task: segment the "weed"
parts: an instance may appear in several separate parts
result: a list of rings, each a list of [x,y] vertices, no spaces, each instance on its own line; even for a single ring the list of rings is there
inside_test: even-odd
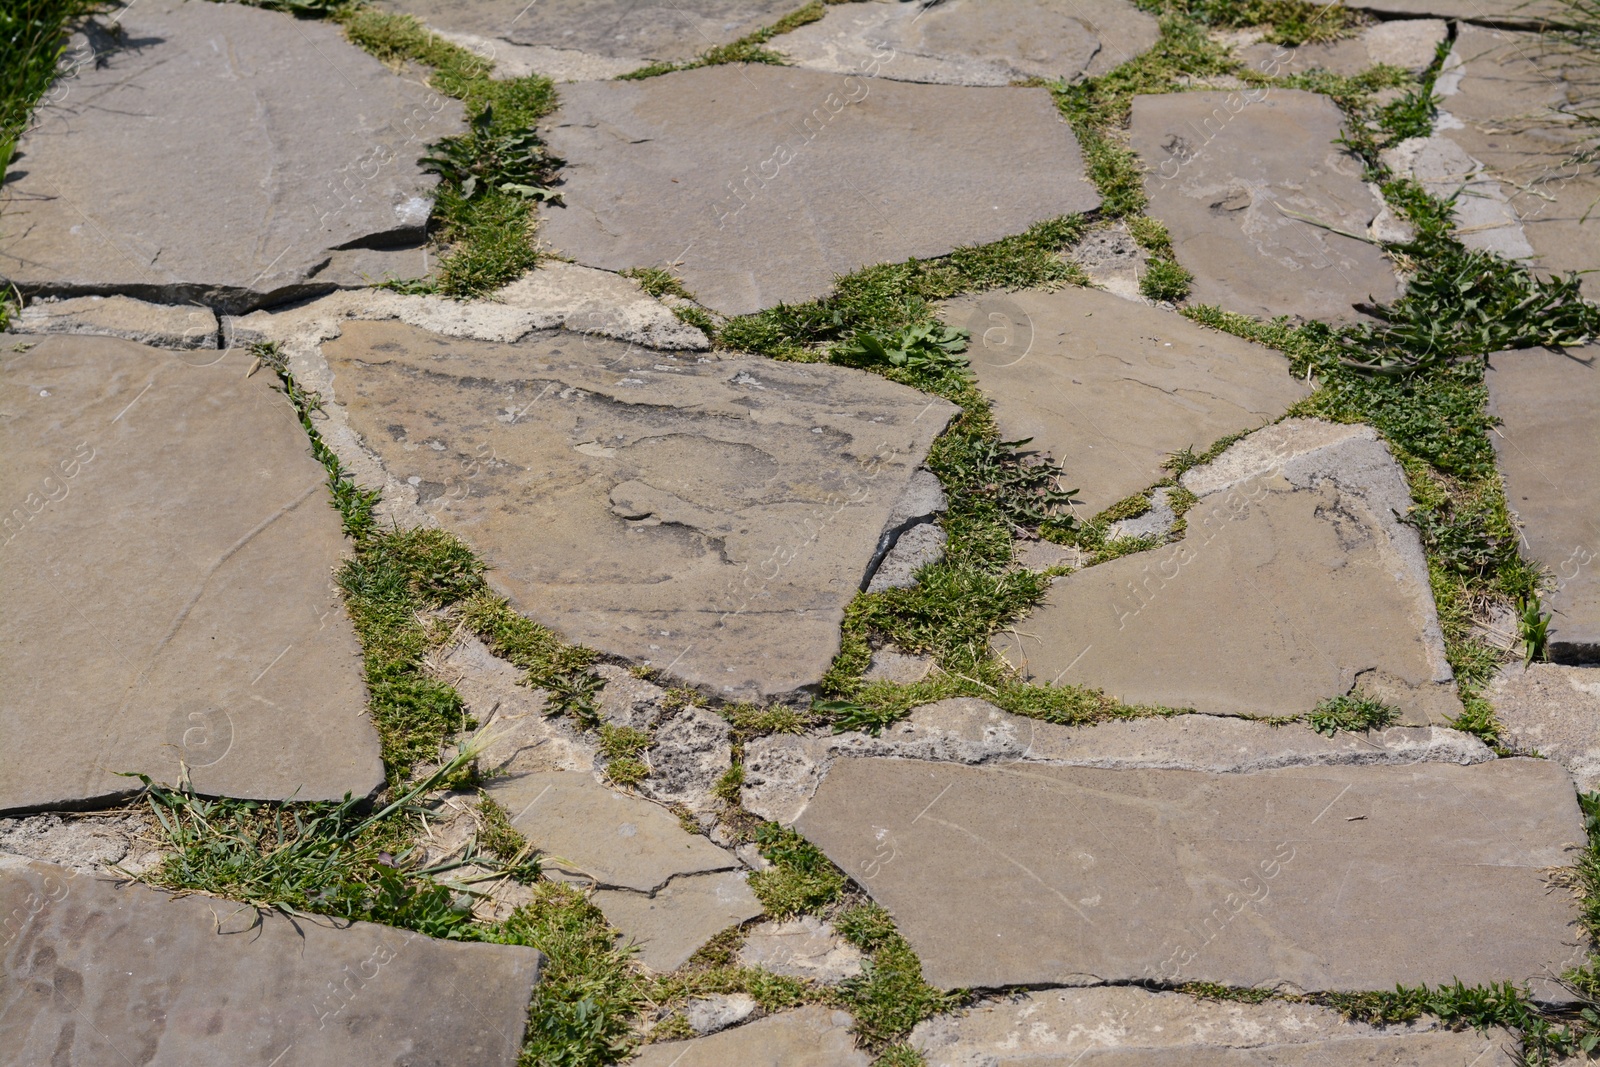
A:
[[[649,775],[649,766],[639,757],[653,740],[648,733],[629,727],[618,727],[602,722],[598,726],[600,736],[599,753],[608,760],[603,770],[614,784],[626,787],[635,785]]]
[[[884,1049],[874,1062],[874,1067],[925,1067],[927,1061],[921,1052],[906,1044],[895,1044]]]
[[[670,295],[685,299],[693,299],[692,294],[685,288],[680,279],[664,268],[656,267],[643,267],[623,270],[619,272],[622,276],[634,279],[647,294],[657,298]]]
[[[896,932],[892,918],[882,906],[872,902],[867,902],[844,910],[833,918],[833,924],[838,933],[852,945],[864,952],[871,953],[887,942]]]
[[[1271,28],[1267,40],[1286,45],[1333,40],[1348,33],[1360,21],[1355,12],[1341,4],[1321,4],[1297,0],[1151,0],[1137,0],[1137,7],[1156,13],[1179,12],[1205,25],[1223,28],[1267,26]]]
[[[478,812],[480,827],[478,839],[481,846],[508,866],[526,865],[533,851],[528,841],[512,824],[508,812],[485,792],[480,791]],[[535,863],[527,873],[537,876],[538,868]]]
[[[968,373],[968,359],[960,354],[965,351],[970,336],[966,330],[949,328],[936,322],[905,327],[883,338],[866,331],[859,331],[848,341],[834,347],[832,361],[846,366],[894,368],[903,369],[912,379],[923,379],[935,384],[948,376],[965,377]]]
[[[27,129],[35,105],[56,77],[59,62],[68,47],[68,26],[102,5],[92,0],[14,0],[0,8],[0,183],[8,171],[16,143]]]
[[[1357,692],[1324,700],[1309,714],[1309,723],[1315,732],[1332,737],[1340,731],[1359,732],[1387,727],[1397,720],[1399,713],[1397,708]]]
[[[1194,276],[1172,259],[1152,257],[1140,279],[1140,293],[1151,300],[1174,302],[1181,300],[1188,295]]]
[[[789,705],[777,704],[763,707],[744,703],[723,706],[719,712],[743,735],[752,735],[776,733],[799,734],[816,724],[815,716],[806,711]]]
[[[784,62],[782,56],[761,46],[774,37],[791,31],[801,26],[821,19],[825,12],[825,3],[837,0],[812,0],[802,7],[784,16],[771,26],[762,28],[732,42],[711,48],[694,59],[683,63],[660,62],[620,75],[622,80],[639,80],[677,71],[730,63],[749,63],[780,64]]]
[[[774,865],[769,869],[752,873],[748,884],[770,916],[781,919],[805,912],[815,912],[836,901],[844,889],[845,877],[817,848],[795,832],[773,823],[763,823],[756,829],[755,840],[761,855]]]
[[[861,974],[842,983],[840,989],[844,1002],[855,1018],[855,1032],[859,1041],[871,1049],[879,1049],[906,1036],[918,1022],[956,1005],[960,994],[944,993],[928,985],[923,979],[919,959],[899,934],[892,932],[884,936],[865,964]]]
[[[741,798],[740,791],[745,775],[743,766],[736,764],[731,766],[719,777],[712,790],[712,794],[731,806],[738,806]]]
[[[1267,988],[1239,988],[1226,986],[1210,982],[1188,982],[1177,987],[1177,992],[1203,999],[1237,1003],[1260,1004],[1276,997],[1274,991]]]
[[[1536,594],[1529,594],[1519,604],[1519,629],[1524,648],[1524,666],[1530,665],[1536,660],[1547,659],[1548,630],[1552,615],[1541,610],[1540,600]]]

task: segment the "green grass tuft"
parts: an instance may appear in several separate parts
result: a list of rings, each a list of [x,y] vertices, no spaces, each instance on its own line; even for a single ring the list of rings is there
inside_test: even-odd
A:
[[[822,18],[825,12],[825,0],[811,0],[802,7],[782,17],[771,26],[764,27],[732,42],[710,48],[694,59],[682,63],[658,62],[621,75],[618,80],[640,80],[678,71],[731,63],[781,64],[785,62],[781,55],[763,47],[772,38]],[[829,4],[839,0],[826,0]]]

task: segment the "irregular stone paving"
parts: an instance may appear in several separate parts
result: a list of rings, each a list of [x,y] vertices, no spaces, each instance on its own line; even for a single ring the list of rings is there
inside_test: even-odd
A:
[[[1180,483],[1200,499],[1186,515],[1187,533],[1176,543],[1085,569],[1058,581],[1045,602],[993,642],[1013,663],[1042,684],[1077,684],[1103,688],[1124,702],[1157,704],[1221,714],[1278,715],[1306,713],[1322,700],[1358,690],[1397,707],[1405,724],[1442,723],[1460,713],[1417,533],[1398,519],[1411,505],[1402,471],[1372,429],[1294,418],[1260,431],[1229,448],[1215,462],[1188,471]]]
[[[1330,99],[1315,93],[1273,88],[1134,97],[1130,128],[1131,144],[1146,167],[1145,188],[1150,200],[1149,213],[1167,225],[1178,261],[1195,275],[1189,301],[1268,319],[1282,315],[1341,323],[1355,319],[1354,303],[1391,301],[1400,292],[1391,262],[1365,238],[1382,210],[1382,197],[1362,180],[1362,164],[1334,141],[1341,135],[1342,115]]]
[[[566,89],[545,133],[552,151],[564,159],[563,205],[542,207],[541,237],[578,263],[613,270],[670,264],[701,304],[730,316],[824,296],[837,276],[869,264],[942,254],[1021,232],[1035,222],[1095,208],[1100,197],[1085,178],[1079,147],[1044,89],[935,86],[862,79],[776,66],[712,66],[639,81],[577,84]]]
[[[0,946],[8,983],[0,1005],[0,1044],[9,1063],[290,1063],[312,1067],[344,1067],[358,1063],[512,1063],[520,1047],[527,1007],[543,958],[527,947],[451,943],[384,926],[309,917],[292,919],[203,895],[175,898],[140,885],[121,885],[54,865],[0,854],[0,911],[9,917]]]
[[[199,791],[249,798],[314,800],[367,795],[383,782],[376,734],[365,716],[360,649],[330,574],[345,551],[338,515],[328,504],[325,470],[308,454],[305,436],[270,371],[245,376],[252,360],[244,351],[164,351],[113,338],[54,336],[6,348],[0,381],[5,456],[0,485],[9,504],[0,569],[0,598],[6,605],[0,654],[0,811],[77,805],[138,790],[138,781],[116,772],[143,772],[170,784],[186,776]]]
[[[1086,518],[1168,476],[1161,464],[1182,448],[1202,452],[1214,441],[1267,424],[1312,390],[1309,384],[1292,376],[1282,354],[1193,323],[1178,316],[1089,288],[990,294],[951,301],[942,315],[947,324],[971,330],[970,363],[986,396],[990,396],[1003,439],[1031,438],[1031,448],[1046,450],[1066,468],[1067,485],[1077,489],[1077,511]]]
[[[568,333],[534,335],[515,345],[453,340],[395,323],[351,322],[325,348],[336,396],[365,445],[380,458],[404,496],[462,535],[491,564],[490,580],[511,594],[518,607],[582,643],[650,665],[732,696],[779,695],[816,683],[837,651],[844,608],[866,579],[875,548],[918,464],[955,409],[952,405],[870,374],[831,366],[641,351],[607,340]]]
[[[1377,1028],[1344,1020],[1336,1011],[1316,1006],[1271,1002],[1255,1005],[1219,1002],[1125,987],[1023,993],[979,1004],[962,1013],[932,1018],[918,1025],[909,1040],[931,1067],[1052,1067],[1059,1064],[1223,1067],[1239,1064],[1270,1064],[1282,1067],[1362,1067],[1379,1063],[1400,1067],[1512,1067],[1512,1038],[1503,1030],[1453,1032],[1430,1020]]]
[[[709,1037],[648,1045],[629,1063],[635,1067],[723,1067],[734,1063],[751,1067],[866,1067],[871,1059],[855,1045],[849,1029],[853,1022],[849,1014],[823,1007],[807,1007],[765,1018]]]
[[[1157,19],[1123,0],[945,0],[935,5],[880,1],[831,5],[823,18],[773,40],[772,47],[798,66],[835,73],[867,75],[914,82],[1001,86],[1032,78],[1076,80],[1080,76],[1096,77],[1148,50],[1159,36]]]
[[[1420,74],[1434,61],[1439,45],[1448,39],[1449,27],[1443,19],[1402,19],[1375,23],[1354,36],[1327,42],[1309,42],[1291,46],[1258,41],[1236,50],[1236,55],[1252,69],[1274,76],[1284,76],[1320,69],[1347,76],[1357,76],[1377,64],[1398,67],[1416,75]]]
[[[1568,773],[1554,762],[1505,759],[1466,767],[1429,763],[1410,766],[1302,767],[1238,774],[1025,765],[976,767],[879,757],[839,759],[795,825],[889,910],[921,960],[926,979],[939,988],[1187,980],[1300,991],[1381,989],[1453,976],[1469,985],[1558,973],[1584,955],[1574,895],[1548,885],[1545,869],[1569,863],[1584,831]]]
[[[838,936],[831,925],[813,916],[802,916],[796,919],[758,927],[749,934],[739,949],[738,960],[742,966],[758,967],[776,974],[808,979],[825,984],[834,984],[860,974],[863,969],[864,957],[861,952]]]
[[[26,291],[63,294],[112,293],[171,303],[201,302],[216,310],[239,311],[319,291],[428,272],[421,245],[436,180],[416,163],[428,143],[461,130],[461,106],[389,71],[376,59],[345,41],[339,27],[235,4],[144,0],[119,14],[120,35],[78,41],[71,66],[23,139],[0,201],[8,222],[0,242],[0,275]]]
[[[1600,789],[1600,670],[1544,663],[1526,665],[1511,664],[1501,669],[1488,690],[1506,744],[1521,752],[1536,753],[1568,767],[1580,792]]]
[[[219,347],[217,317],[206,307],[153,304],[124,296],[114,295],[36,300],[20,311],[9,324],[10,332],[21,334],[81,334],[117,337],[156,347],[183,349],[215,349]]]
[[[1600,467],[1593,461],[1600,449],[1600,345],[1559,352],[1536,349],[1498,353],[1491,357],[1488,380],[1491,412],[1502,422],[1491,438],[1505,482],[1507,500],[1521,527],[1522,553],[1543,566],[1549,576],[1542,604],[1552,615],[1548,631],[1550,657],[1560,662],[1600,664]]]
[[[764,909],[746,883],[745,872],[731,872],[676,879],[651,896],[614,890],[598,890],[591,898],[610,922],[640,947],[636,958],[650,969],[663,972],[679,969],[698,948],[719,932],[759,916]]]
[[[1469,20],[1490,25],[1544,25],[1561,22],[1570,9],[1558,0],[1362,0],[1356,7],[1383,16],[1417,16]]]

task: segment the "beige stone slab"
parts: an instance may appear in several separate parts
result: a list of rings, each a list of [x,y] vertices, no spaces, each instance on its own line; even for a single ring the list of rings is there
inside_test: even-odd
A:
[[[637,892],[598,890],[592,899],[605,915],[608,922],[639,948],[638,959],[653,970],[664,973],[681,967],[697,949],[718,933],[760,915],[763,910],[741,871],[677,878],[650,896]]]
[[[1032,438],[1030,448],[1046,450],[1065,468],[1068,487],[1078,488],[1078,512],[1086,518],[1168,476],[1161,463],[1184,447],[1200,452],[1222,437],[1263,426],[1310,392],[1310,385],[1290,375],[1287,361],[1280,353],[1193,323],[1178,315],[1093,289],[998,293],[952,301],[942,314],[947,323],[971,330],[969,357],[985,395],[991,398],[1003,439]]]
[[[868,373],[830,366],[652,352],[570,333],[540,334],[510,345],[445,338],[397,323],[351,322],[323,349],[334,376],[332,392],[365,444],[387,468],[396,498],[413,497],[421,509],[466,539],[490,563],[490,581],[510,594],[520,609],[581,643],[650,665],[734,697],[792,693],[819,680],[837,651],[843,611],[862,582],[890,515],[954,406]]]
[[[1537,663],[1525,667],[1514,663],[1502,669],[1486,692],[1508,745],[1518,751],[1536,753],[1568,767],[1580,791],[1593,791],[1600,787],[1600,669]]]
[[[9,1064],[277,1064],[298,1067],[345,1067],[359,1063],[514,1065],[518,1059],[528,1004],[543,958],[531,947],[447,942],[384,926],[319,917],[290,918],[203,895],[180,897],[0,854],[0,911],[9,916],[0,949],[5,995],[0,1000],[0,1045]]]
[[[1311,42],[1290,46],[1261,41],[1236,50],[1238,58],[1253,69],[1274,76],[1288,76],[1318,68],[1346,76],[1355,76],[1378,64],[1397,67],[1418,75],[1434,61],[1438,47],[1448,38],[1449,26],[1443,19],[1403,19],[1375,23],[1354,36],[1329,42]]]
[[[15,334],[86,334],[117,337],[163,348],[214,349],[218,347],[218,323],[215,315],[206,307],[154,304],[124,296],[113,295],[105,297],[96,296],[34,301],[14,316],[9,328]]]
[[[770,1016],[708,1037],[645,1046],[630,1063],[634,1067],[722,1067],[738,1063],[742,1067],[866,1067],[870,1058],[855,1046],[849,1029],[852,1023],[849,1013],[816,1006]]]
[[[1541,564],[1549,578],[1542,605],[1553,614],[1549,629],[1549,653],[1555,661],[1600,664],[1600,463],[1600,364],[1600,345],[1562,352],[1533,349],[1494,354],[1487,377],[1491,410],[1502,422],[1492,437],[1509,504],[1521,527],[1524,554]]]
[[[314,800],[367,794],[383,782],[376,735],[366,715],[360,650],[332,577],[346,548],[321,467],[309,454],[306,436],[270,372],[245,377],[252,358],[244,352],[170,352],[105,337],[48,336],[23,353],[5,351],[0,376],[5,461],[0,486],[9,511],[0,523],[0,598],[7,606],[0,634],[0,811],[73,805],[135,791],[139,783],[115,772],[141,772],[171,784],[185,767],[196,790],[249,798]]]
[[[1585,835],[1566,769],[1546,761],[1507,759],[1466,767],[1447,765],[1293,768],[1248,774],[1116,770],[1028,765],[972,767],[869,756],[838,761],[795,826],[887,908],[921,959],[925,978],[937,987],[1204,981],[1290,990],[1364,990],[1459,979],[1469,985],[1557,973],[1584,954],[1574,895],[1548,885],[1546,868],[1568,864]]]
[[[1562,21],[1570,10],[1558,0],[1361,0],[1357,7],[1383,15],[1419,16],[1465,20],[1477,23],[1515,25],[1539,25]]]
[[[843,940],[830,924],[807,914],[785,922],[765,924],[751,931],[739,951],[738,959],[742,966],[759,968],[776,974],[813,980],[826,984],[834,984],[862,973],[864,956],[861,951]]]
[[[1353,321],[1355,303],[1392,300],[1400,292],[1393,268],[1376,246],[1333,230],[1364,236],[1382,209],[1381,200],[1363,180],[1361,162],[1334,142],[1341,134],[1343,116],[1329,98],[1302,90],[1252,89],[1134,97],[1130,129],[1131,143],[1146,168],[1145,187],[1150,199],[1149,213],[1167,224],[1178,260],[1196,276],[1188,301],[1264,318],[1283,315],[1334,322]],[[1296,216],[1310,216],[1321,227]]]

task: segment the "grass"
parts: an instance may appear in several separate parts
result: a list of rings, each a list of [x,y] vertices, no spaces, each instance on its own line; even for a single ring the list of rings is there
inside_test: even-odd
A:
[[[730,43],[713,47],[691,60],[679,63],[665,62],[654,63],[619,76],[619,80],[640,80],[678,71],[731,63],[783,64],[785,59],[781,55],[763,46],[774,37],[820,19],[825,15],[825,3],[841,2],[841,0],[812,0],[803,6],[785,15],[772,25],[757,30]]]
[[[68,29],[72,23],[103,6],[98,0],[12,0],[0,9],[0,182],[8,171],[17,142],[28,128],[35,107],[53,82],[68,43]]]
[[[1400,710],[1379,700],[1357,693],[1322,700],[1309,715],[1309,723],[1314,731],[1332,737],[1340,731],[1359,732],[1387,727],[1397,721]]]
[[[1349,8],[1337,3],[1318,4],[1299,0],[1136,0],[1136,5],[1145,11],[1161,14],[1181,14],[1201,25],[1219,28],[1264,27],[1268,29],[1267,40],[1286,45],[1332,40],[1349,34],[1359,23],[1359,16]]]

